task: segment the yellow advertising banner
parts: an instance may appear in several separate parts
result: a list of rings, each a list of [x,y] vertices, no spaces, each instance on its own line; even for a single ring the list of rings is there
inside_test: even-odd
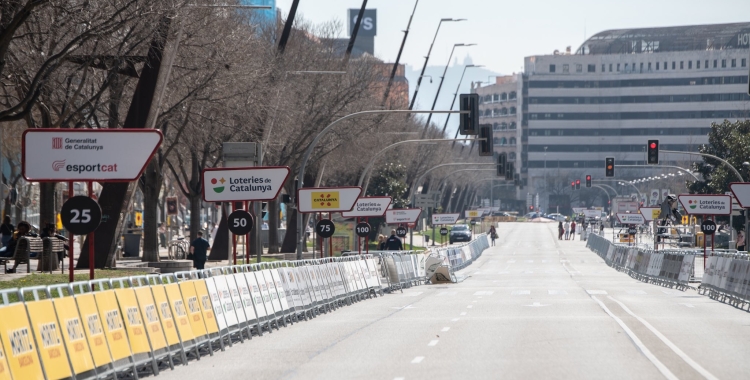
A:
[[[652,219],[657,220],[655,219],[659,219],[661,212],[661,210],[657,209],[653,209],[652,212]]]
[[[27,310],[33,327],[35,337],[38,344],[37,350],[41,357],[41,363],[47,378],[54,379],[70,378],[72,374],[68,361],[67,355],[63,341],[62,331],[57,321],[53,304],[50,299],[45,299],[26,303]]]
[[[156,351],[165,348],[167,344],[162,328],[156,304],[152,295],[151,288],[147,286],[143,287],[135,288],[136,297],[143,316],[146,327],[147,334],[150,341],[152,350]],[[162,288],[162,285],[156,285],[155,288]]]
[[[195,284],[197,280],[181,282],[179,285],[184,302],[181,307],[182,307],[186,310],[193,333],[196,338],[199,338],[207,335],[206,326],[203,321],[203,314],[201,310],[195,288]],[[176,310],[174,315],[180,315]],[[176,305],[175,310],[179,309]]]
[[[17,379],[37,379],[42,380],[44,377],[38,357],[32,332],[28,320],[25,306],[21,303],[16,303],[4,307],[0,307],[0,337],[4,350],[7,354],[7,359],[12,378]]]
[[[79,374],[94,369],[95,365],[90,350],[84,331],[84,327],[76,307],[76,303],[74,297],[53,298],[53,304],[63,331],[63,338],[74,373]]]
[[[133,354],[150,353],[149,341],[134,291],[132,288],[120,288],[115,291],[120,308],[131,349]]]
[[[112,355],[112,359],[116,361],[130,357],[131,353],[130,347],[126,333],[124,323],[118,305],[116,296],[114,290],[106,290],[94,293],[100,320],[103,321],[104,333]]]
[[[135,223],[134,223],[136,227],[142,227],[143,223],[143,213],[139,211],[136,211],[135,214]]]
[[[200,306],[203,314],[207,332],[210,334],[217,333],[219,332],[218,323],[214,315],[213,309],[210,297],[205,281],[196,281],[195,284],[196,294],[200,301]]]
[[[176,333],[175,336],[170,335],[170,331],[175,327],[179,333],[179,338],[184,342],[192,340],[195,338],[190,322],[184,302],[182,298],[178,284],[174,283],[164,285],[164,299],[158,291],[153,292],[156,301],[159,306],[159,310],[164,326],[168,341],[170,345],[178,343],[173,338],[177,338]],[[168,304],[165,309],[164,300],[168,300]],[[174,320],[174,326],[170,326],[170,320]]]
[[[327,191],[325,192],[311,192],[312,204],[312,209],[338,209],[340,206],[339,202],[340,198],[339,191]]]
[[[9,369],[3,349],[3,346],[1,342],[0,345],[0,380],[12,380],[10,373],[10,369]]]
[[[112,362],[112,358],[110,354],[110,350],[104,334],[104,329],[99,314],[93,293],[80,294],[75,296],[76,301],[86,334],[91,353],[96,367],[104,366]]]

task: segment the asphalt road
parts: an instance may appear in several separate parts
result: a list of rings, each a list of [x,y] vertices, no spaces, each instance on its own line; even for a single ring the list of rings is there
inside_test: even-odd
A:
[[[499,243],[461,273],[469,277],[459,284],[419,286],[394,294],[362,302],[236,345],[214,355],[161,374],[158,379],[224,379],[247,378],[276,379],[469,379],[501,378],[514,379],[750,379],[750,314],[700,295],[694,290],[680,291],[640,282],[609,267],[581,241],[557,241],[555,224],[523,223],[503,223],[499,229]]]

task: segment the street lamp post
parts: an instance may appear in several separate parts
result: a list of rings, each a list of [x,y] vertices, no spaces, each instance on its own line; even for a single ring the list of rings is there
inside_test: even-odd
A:
[[[458,94],[460,90],[460,87],[466,71],[469,68],[477,68],[484,67],[484,65],[475,65],[471,64],[473,65],[467,65],[465,66],[460,79],[459,80],[457,88],[452,101],[451,105],[449,109],[453,109]],[[442,130],[442,134],[444,134],[447,128],[448,123],[450,118],[450,113],[446,118],[443,129]]]
[[[409,110],[412,110],[414,106],[418,93],[421,83],[422,78],[424,75],[431,53],[433,47],[437,37],[438,33],[443,22],[456,22],[465,21],[466,19],[443,18],[440,21],[436,31],[432,42],[430,46],[423,66],[415,88],[415,91],[413,95],[412,100],[409,106]]]
[[[445,78],[453,55],[456,47],[468,47],[477,45],[472,43],[472,44],[457,43],[459,44],[454,44],[445,67],[432,105],[431,110],[434,110]],[[426,133],[429,128],[430,121],[433,114],[429,114],[422,134],[423,139]]]

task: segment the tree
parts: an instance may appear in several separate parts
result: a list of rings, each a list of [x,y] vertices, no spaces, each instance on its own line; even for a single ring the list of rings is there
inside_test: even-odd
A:
[[[750,158],[750,120],[738,120],[734,122],[725,119],[722,123],[712,123],[708,137],[710,142],[701,146],[698,152],[714,155],[727,161],[738,170],[744,179],[750,178],[750,169],[742,164]],[[715,159],[704,157],[702,162],[697,162],[692,166],[704,177],[703,181],[688,182],[688,188],[691,194],[722,194],[729,190],[729,183],[740,181],[731,169],[727,168],[724,164]]]

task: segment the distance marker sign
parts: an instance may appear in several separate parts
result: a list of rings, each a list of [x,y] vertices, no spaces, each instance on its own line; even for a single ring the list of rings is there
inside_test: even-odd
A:
[[[714,235],[716,231],[716,223],[711,220],[704,220],[701,224],[701,230],[704,234],[709,235]]]
[[[217,168],[205,169],[202,174],[203,199],[207,202],[257,201],[268,201],[276,199],[282,188],[290,172],[289,167],[247,167],[243,168]]]
[[[357,224],[355,228],[355,232],[359,237],[363,238],[368,236],[371,230],[371,226],[367,223],[365,222],[361,222]]]
[[[399,226],[396,230],[396,236],[402,238],[404,238],[407,234],[408,230],[404,227],[403,226]]]
[[[335,226],[333,222],[326,219],[324,219],[319,221],[316,225],[316,233],[322,238],[328,238],[332,237],[335,232]]]
[[[62,207],[60,215],[63,226],[74,235],[86,235],[96,230],[100,224],[102,215],[100,206],[96,201],[86,196],[74,196],[66,201]]]
[[[228,228],[233,234],[238,235],[245,235],[249,233],[253,229],[254,223],[252,215],[248,212],[244,210],[236,210],[229,214],[227,221],[228,221]]]

